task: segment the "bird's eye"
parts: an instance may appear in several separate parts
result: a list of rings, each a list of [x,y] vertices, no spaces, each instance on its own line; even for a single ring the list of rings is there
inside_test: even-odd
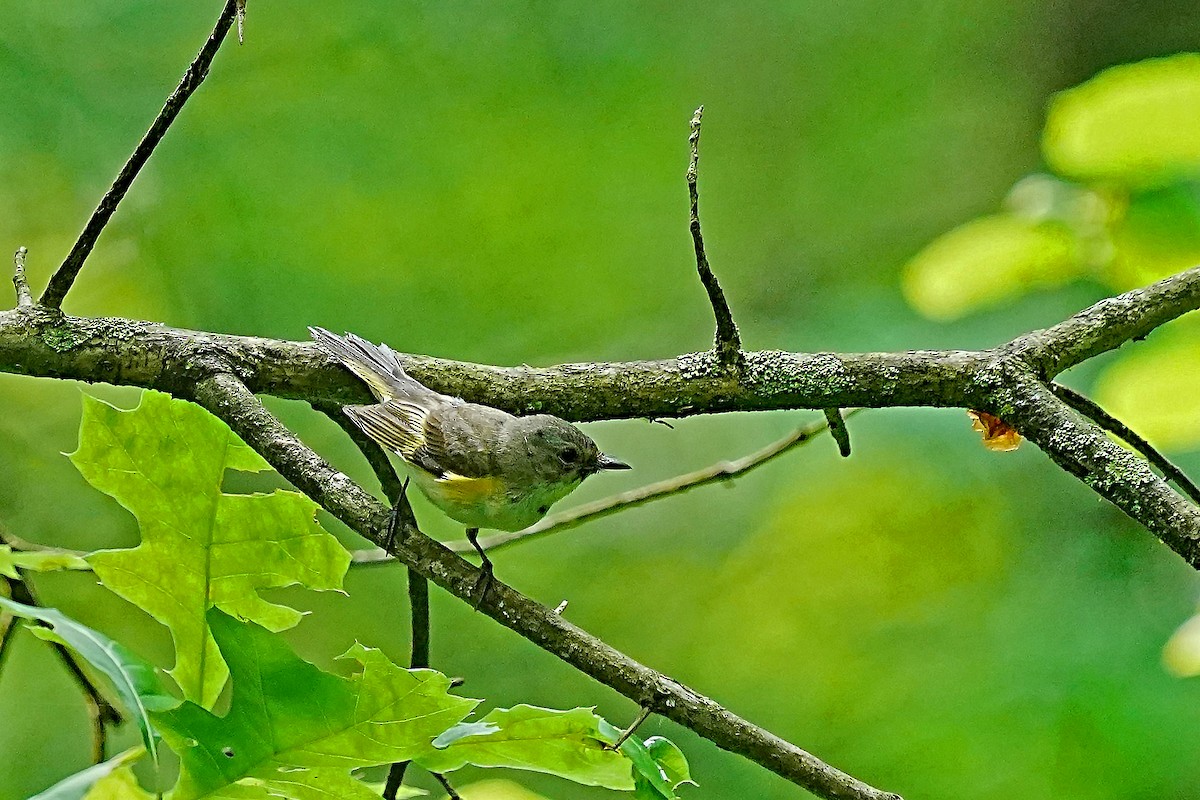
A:
[[[568,446],[562,449],[559,454],[560,460],[565,464],[574,464],[578,459],[578,452],[576,448]]]

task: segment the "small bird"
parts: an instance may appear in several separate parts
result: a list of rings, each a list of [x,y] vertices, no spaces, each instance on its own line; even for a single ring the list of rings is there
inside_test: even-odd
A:
[[[453,519],[467,525],[466,536],[482,558],[482,572],[474,590],[481,602],[492,579],[492,563],[477,541],[479,528],[519,531],[542,518],[553,504],[578,487],[585,478],[600,471],[630,469],[629,465],[601,452],[593,440],[569,422],[548,414],[519,417],[498,409],[435,392],[408,375],[392,350],[385,345],[376,346],[351,333],[343,337],[317,327],[308,328],[315,342],[365,382],[379,402],[373,405],[343,407],[344,412],[366,434],[402,460],[410,477],[432,503]]]

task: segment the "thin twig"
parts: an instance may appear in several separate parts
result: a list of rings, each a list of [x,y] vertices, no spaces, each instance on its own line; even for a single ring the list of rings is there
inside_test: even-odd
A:
[[[841,457],[849,457],[851,453],[851,445],[849,432],[839,408],[827,408],[824,412],[832,438],[836,441]]]
[[[818,423],[800,428],[784,437],[740,459],[718,462],[702,469],[657,482],[550,515],[522,531],[498,533],[479,539],[481,546],[490,552],[524,541],[539,538],[574,528],[587,522],[713,483],[727,481],[752,471],[794,448],[809,442],[828,429],[827,423]],[[383,549],[377,548],[355,551],[352,565],[384,563],[392,559]],[[470,552],[474,549],[466,541],[445,542],[453,552]],[[858,413],[862,409],[848,409],[846,418]]]
[[[462,800],[461,796],[457,793],[446,777],[440,773],[432,772],[434,773],[430,773],[443,787],[446,791],[448,796],[448,800]]]
[[[642,707],[634,720],[611,745],[612,749],[618,749],[627,740],[631,737],[634,733],[648,718],[653,713],[651,708],[646,707]]]
[[[14,252],[14,268],[13,283],[15,288],[18,307],[29,307],[33,305],[33,301],[26,275],[26,265],[27,247],[21,246]]]
[[[39,301],[41,305],[55,309],[59,308],[102,232],[138,174],[179,113],[186,101],[206,77],[211,63],[230,27],[236,13],[236,0],[227,0],[212,32],[155,119],[148,130],[118,174],[112,185],[102,198],[65,260],[51,278]]]
[[[101,690],[83,668],[72,651],[60,642],[50,641],[50,645],[67,671],[83,692],[92,729],[92,763],[101,763],[106,759],[107,725],[119,725],[123,720],[121,713],[105,698]],[[23,576],[4,579],[8,589],[8,595],[14,601],[31,606],[42,606],[32,586]],[[15,627],[10,619],[7,626],[0,625],[0,660],[3,655]],[[0,529],[0,543],[11,545],[9,536]]]
[[[1193,502],[1200,504],[1200,488],[1176,465],[1167,458],[1146,440],[1087,397],[1061,384],[1052,383],[1051,388],[1055,395],[1072,408],[1090,419],[1102,428],[1124,441],[1160,470],[1166,479],[1174,482]]]
[[[50,546],[26,540],[13,534],[5,532],[2,537],[4,542],[15,551],[19,551],[83,557],[88,555],[88,551]]]
[[[689,165],[686,173],[690,202],[690,231],[693,239],[698,273],[706,291],[716,319],[715,350],[720,363],[727,367],[738,367],[741,355],[741,345],[739,333],[723,291],[708,262],[702,235],[698,206],[698,172],[699,146],[703,109],[703,104],[696,110],[691,120],[689,141],[690,151]]]

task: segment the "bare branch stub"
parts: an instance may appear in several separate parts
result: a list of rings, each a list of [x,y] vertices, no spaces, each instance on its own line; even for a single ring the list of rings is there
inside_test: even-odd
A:
[[[14,252],[14,273],[12,281],[14,285],[18,307],[28,307],[34,305],[26,274],[26,266],[27,248],[21,246]]]
[[[1073,409],[1090,419],[1102,428],[1124,441],[1140,453],[1163,474],[1165,478],[1175,483],[1193,502],[1200,504],[1200,488],[1176,465],[1167,458],[1146,440],[1107,412],[1099,405],[1085,396],[1061,384],[1052,383],[1051,388],[1055,395]]]
[[[698,274],[707,294],[716,319],[715,349],[719,362],[727,368],[737,368],[741,357],[741,345],[739,333],[723,291],[708,262],[702,235],[699,215],[698,174],[699,146],[703,109],[702,105],[696,109],[691,121],[689,139],[690,155],[687,177],[690,202],[690,230],[694,245]]]
[[[829,408],[824,410],[830,432],[838,447],[841,457],[847,457],[851,456],[851,444],[849,432],[841,412],[840,408]]]
[[[138,174],[188,99],[204,80],[213,59],[231,26],[237,10],[238,0],[227,0],[217,20],[215,27],[176,87],[94,211],[65,260],[51,278],[39,301],[41,305],[56,309],[60,307],[98,239]]]

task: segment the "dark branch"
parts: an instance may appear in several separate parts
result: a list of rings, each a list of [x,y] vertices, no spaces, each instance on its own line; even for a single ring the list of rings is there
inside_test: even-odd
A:
[[[123,720],[121,713],[105,697],[100,688],[85,671],[71,650],[60,642],[49,640],[50,645],[68,673],[83,692],[92,728],[92,750],[91,755],[93,763],[100,763],[106,759],[107,725],[119,725]],[[30,606],[42,606],[31,584],[22,576],[11,578],[0,576],[0,583],[8,586],[8,595],[12,600]],[[0,665],[15,627],[13,618],[6,614],[4,619],[0,619]],[[9,544],[8,536],[0,531],[0,543]]]
[[[842,457],[849,457],[851,453],[851,444],[849,432],[844,419],[839,408],[823,409],[831,435],[838,447],[839,452]]]
[[[690,154],[689,165],[686,173],[690,202],[690,230],[693,240],[698,273],[707,294],[716,319],[715,349],[719,362],[726,367],[737,367],[741,350],[740,336],[723,291],[708,262],[702,235],[699,214],[698,175],[699,143],[703,110],[702,105],[696,109],[690,124],[690,134],[689,138]]]
[[[1200,488],[1178,467],[1146,440],[1087,397],[1061,384],[1051,383],[1051,390],[1068,405],[1094,422],[1102,428],[1120,438],[1140,453],[1163,474],[1166,479],[1172,481],[1195,503],[1200,504]]]
[[[687,727],[721,747],[744,756],[824,798],[895,799],[830,766],[805,751],[744,720],[683,685],[635,661],[499,581],[494,581],[479,610],[590,676],[655,712]],[[290,482],[355,531],[382,546],[387,538],[388,510],[345,475],[332,468],[273,417],[235,375],[220,373],[196,381],[187,395],[219,417]],[[461,599],[474,604],[479,600],[474,590],[480,571],[413,527],[405,524],[391,547],[398,560]]]
[[[1017,375],[1011,388],[999,394],[1002,405],[996,413],[1045,452],[1060,466],[1144,525],[1195,568],[1200,568],[1200,509],[1190,503],[1151,471],[1147,463],[1111,440],[1101,428],[1064,405],[1045,384],[1031,376]]]
[[[65,260],[52,277],[39,302],[50,308],[59,308],[99,237],[136,177],[190,96],[206,77],[209,67],[235,16],[236,0],[227,0],[212,32],[187,70],[179,84],[166,101],[158,115],[99,203]]]
[[[26,274],[26,264],[27,248],[21,246],[14,252],[14,269],[13,282],[16,294],[18,307],[26,307],[34,305]]]

